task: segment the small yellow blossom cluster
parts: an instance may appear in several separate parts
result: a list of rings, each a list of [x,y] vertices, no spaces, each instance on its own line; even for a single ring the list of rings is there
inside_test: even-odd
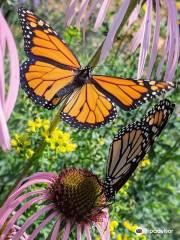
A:
[[[36,132],[40,129],[46,131],[49,129],[50,125],[50,121],[46,119],[44,120],[40,118],[36,118],[33,122],[33,120],[29,120],[27,124],[28,125],[27,132],[35,133]]]
[[[69,133],[65,133],[63,132],[59,129],[55,129],[49,136],[48,132],[42,132],[42,136],[46,139],[45,140],[48,144],[51,150],[55,151],[57,153],[62,153],[73,152],[76,148],[76,144],[72,143]]]
[[[149,166],[150,164],[150,160],[147,154],[146,154],[144,158],[141,162],[140,166],[143,168]]]
[[[31,140],[30,142],[28,134],[24,134],[24,133],[22,134],[15,134],[11,141],[11,144],[13,148],[14,148],[17,154],[23,154],[25,149],[25,157],[29,158],[30,157],[33,155],[34,151],[30,148],[31,144]]]
[[[53,150],[56,154],[61,153],[73,152],[76,148],[76,144],[72,143],[72,141],[69,133],[64,132],[56,128],[50,135],[48,132],[50,125],[50,121],[46,119],[37,118],[34,120],[29,120],[27,124],[26,133],[19,134],[15,134],[12,139],[10,144],[14,147],[15,151],[19,154],[23,154],[27,157],[31,157],[34,153],[33,148],[34,144],[33,144],[35,136],[36,133],[40,134],[43,138],[51,150]]]

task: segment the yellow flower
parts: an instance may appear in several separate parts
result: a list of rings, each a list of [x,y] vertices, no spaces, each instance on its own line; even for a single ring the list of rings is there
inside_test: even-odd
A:
[[[120,234],[118,234],[116,238],[116,240],[123,240],[123,236]]]
[[[118,224],[118,222],[114,220],[110,222],[110,232],[112,232],[116,229],[114,228],[117,228]]]
[[[67,153],[68,152],[72,152],[76,149],[77,145],[75,144],[71,144],[73,143],[69,144],[66,146]]]
[[[179,11],[180,9],[180,2],[176,2],[176,6]]]
[[[135,231],[138,226],[136,225],[134,225],[130,224],[128,220],[126,220],[122,223],[124,224],[122,225],[130,231],[134,233],[135,233]]]
[[[15,133],[14,138],[11,139],[11,145],[13,146],[17,153],[21,153],[20,152],[24,146],[26,147],[31,145],[31,143],[28,139],[28,135],[24,134],[16,134]]]
[[[28,125],[27,132],[34,132],[32,133],[36,132],[36,123],[34,121],[30,120],[29,120],[27,124]]]
[[[57,147],[57,152],[61,153],[65,153],[66,151],[66,147],[64,146],[61,146]]]
[[[144,159],[141,161],[141,165],[139,166],[144,167],[151,165],[150,164],[150,158],[149,160],[148,155],[145,155]]]
[[[22,138],[22,143],[24,146],[28,146],[32,144],[31,143],[29,140],[24,139],[24,141]]]
[[[51,143],[52,141],[52,139],[50,135],[47,134],[43,137],[45,137],[45,141],[48,143]]]
[[[123,240],[128,240],[128,235],[126,234],[123,235]]]
[[[100,138],[99,140],[99,144],[102,145],[104,145],[105,141],[104,138]]]
[[[17,141],[21,138],[21,135],[19,134],[15,134],[14,137]]]
[[[50,148],[51,150],[55,150],[56,148],[56,147],[55,143],[51,141],[50,144]]]
[[[15,150],[17,154],[19,154],[21,150],[20,147],[17,147]]]
[[[29,157],[33,157],[31,156],[35,153],[34,152],[32,149],[28,149],[26,153],[26,157],[31,158]]]
[[[70,139],[70,134],[68,133],[64,133],[62,136],[62,138],[64,142],[68,142]]]
[[[47,130],[49,128],[50,124],[49,120],[44,120],[40,118],[36,118],[33,122],[33,120],[29,120],[27,124],[28,126],[27,131],[29,132],[33,132],[33,133],[37,131],[38,129],[43,128],[45,129],[43,130]]]
[[[100,240],[102,239],[98,236],[97,235],[96,240]]]
[[[43,120],[42,126],[45,131],[47,131],[49,129],[50,125],[50,121],[48,120]]]
[[[35,118],[35,122],[34,120],[36,127],[37,128],[38,128],[42,127],[43,121],[42,119],[38,118],[36,120]]]
[[[142,7],[143,11],[146,12],[147,8],[147,3],[144,3]]]
[[[138,237],[137,235],[135,239],[138,240],[147,240],[147,237],[144,235],[138,235]]]
[[[115,236],[115,231],[111,231],[110,233],[112,238],[116,237]]]
[[[15,147],[18,145],[18,141],[15,139],[11,139],[11,144],[14,148]]]
[[[60,129],[56,128],[50,135],[47,130],[41,132],[41,134],[44,138],[45,140],[49,145],[51,150],[54,150],[57,154],[60,153],[73,152],[76,148],[76,144],[72,143],[70,136],[70,134],[66,132],[61,131]],[[50,122],[47,122],[47,126],[49,123]]]
[[[119,190],[119,193],[122,195],[127,196],[127,188],[128,190],[130,183],[128,182],[130,181],[126,182],[124,186]]]

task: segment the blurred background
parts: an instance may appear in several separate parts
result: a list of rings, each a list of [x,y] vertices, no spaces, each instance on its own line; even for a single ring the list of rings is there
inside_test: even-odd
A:
[[[179,166],[180,152],[179,146],[180,140],[180,126],[178,104],[180,101],[180,95],[178,95],[178,87],[174,91],[168,94],[168,98],[178,105],[166,128],[157,141],[153,148],[141,163],[133,176],[119,192],[116,198],[116,202],[110,207],[111,225],[111,240],[147,239],[154,240],[160,239],[169,240],[180,239],[180,227],[179,222],[180,216],[179,207],[178,191],[180,176]],[[41,165],[37,168],[32,169],[32,172],[41,171],[53,171],[57,172],[62,168],[68,167],[87,168],[91,170],[102,178],[105,177],[106,164],[108,156],[108,151],[110,143],[120,127],[128,123],[135,121],[143,116],[147,109],[151,108],[159,100],[155,100],[145,104],[136,110],[128,113],[118,109],[118,118],[113,122],[99,129],[82,131],[71,128],[63,122],[58,123],[60,131],[56,133],[61,139],[60,148],[55,139],[49,139],[49,143],[40,161]],[[23,48],[23,37],[16,10],[18,6],[23,6],[34,10],[36,14],[48,22],[65,40],[77,56],[83,66],[87,64],[107,34],[109,27],[119,2],[114,0],[110,8],[103,24],[97,32],[92,32],[93,20],[89,22],[86,32],[85,39],[83,39],[82,30],[73,26],[66,28],[64,22],[68,1],[58,1],[53,0],[45,1],[20,1],[0,1],[1,7],[4,15],[11,29],[16,42],[20,60],[22,63],[26,58]],[[0,150],[0,203],[5,196],[24,166],[25,160],[31,156],[37,147],[38,140],[45,131],[57,110],[51,111],[45,110],[35,105],[29,100],[24,92],[20,88],[17,102],[11,118],[8,123],[10,131],[12,147],[10,151],[5,153]],[[95,72],[116,76],[121,76],[127,78],[135,78],[137,71],[137,62],[138,50],[132,55],[129,51],[129,43],[133,33],[138,28],[138,20],[135,25],[127,31],[122,31],[118,37],[105,63],[98,65],[101,67],[95,68]],[[144,234],[139,236],[134,233],[137,226],[148,229],[162,229],[173,230],[166,234]],[[39,240],[48,238],[48,225],[37,238]],[[180,77],[180,65],[179,63],[174,80],[175,83]],[[8,56],[5,60],[5,71],[8,67],[9,61]],[[33,210],[32,208],[26,212],[25,218],[30,215]],[[180,1],[177,1],[177,6],[180,11]],[[162,41],[165,33],[162,27]],[[6,71],[6,78],[9,78],[8,70]],[[95,233],[93,239],[98,239]],[[74,239],[73,233],[71,239]]]

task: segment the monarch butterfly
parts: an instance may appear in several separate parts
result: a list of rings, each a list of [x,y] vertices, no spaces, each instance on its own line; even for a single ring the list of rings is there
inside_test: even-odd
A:
[[[105,124],[116,117],[116,112],[115,103],[124,110],[128,111],[133,109],[154,96],[158,95],[171,88],[171,84],[161,82],[127,79],[115,77],[99,75],[92,75],[93,68],[89,66],[82,68],[77,58],[65,43],[51,27],[47,23],[30,11],[19,7],[18,12],[23,31],[25,51],[29,59],[20,67],[21,75],[21,85],[29,97],[36,103],[48,109],[53,109],[59,104],[63,102],[62,110],[60,114],[62,119],[66,122],[75,127],[86,128],[95,128]]]
[[[116,193],[126,182],[130,177],[137,167],[139,163],[152,146],[156,137],[160,135],[174,109],[175,105],[168,100],[162,100],[155,106],[139,121],[137,121],[122,128],[115,137],[110,147],[108,164],[107,165],[107,172],[106,179],[104,184],[106,197],[110,200],[114,198]]]

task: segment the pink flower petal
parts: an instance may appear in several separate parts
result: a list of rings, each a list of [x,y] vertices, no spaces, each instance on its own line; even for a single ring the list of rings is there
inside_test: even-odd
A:
[[[44,219],[46,220],[43,220],[33,232],[29,237],[29,239],[34,240],[36,236],[40,233],[41,229],[49,223],[53,218],[58,216],[60,214],[57,212],[53,212],[53,213],[49,215],[49,216]]]
[[[141,7],[142,3],[143,0],[141,0],[134,9],[129,18],[128,23],[127,29],[129,29],[133,23],[137,20]]]
[[[154,33],[153,41],[152,46],[151,52],[150,59],[148,67],[147,75],[147,79],[150,79],[152,70],[156,60],[157,56],[158,42],[160,34],[160,18],[161,20],[160,15],[160,4],[159,0],[155,0],[156,4],[156,17]]]
[[[86,237],[87,240],[92,240],[90,232],[90,228],[88,224],[87,223],[84,227],[84,229]]]
[[[147,9],[145,14],[144,21],[145,22],[143,32],[141,45],[140,50],[138,65],[137,79],[141,78],[141,77],[143,73],[145,63],[148,51],[150,41],[151,33],[151,23],[152,5],[152,0],[147,0]]]
[[[104,43],[102,49],[100,57],[100,61],[104,61],[108,54],[110,49],[111,48],[117,31],[125,15],[127,10],[130,3],[130,0],[124,0],[119,10],[114,19],[106,38]]]
[[[50,181],[46,179],[36,179],[38,180],[33,180],[29,181],[24,184],[15,192],[11,195],[9,197],[6,201],[4,205],[4,206],[8,206],[11,201],[12,201],[17,197],[28,187],[34,184],[41,183],[49,183]]]
[[[10,116],[15,105],[15,103],[17,98],[20,80],[19,71],[19,60],[15,42],[13,36],[9,27],[8,26],[0,11],[0,22],[1,20],[4,27],[4,33],[6,36],[9,56],[10,58],[10,77],[9,88],[7,96],[5,103],[5,112],[6,120],[8,120]]]
[[[144,20],[140,27],[138,31],[134,34],[132,41],[131,39],[130,48],[130,52],[131,54],[135,52],[138,47],[141,43],[143,30],[144,30],[144,25],[145,23]]]
[[[76,19],[76,24],[79,29],[80,27],[80,23],[83,17],[85,16],[87,7],[89,2],[89,0],[83,0],[80,7],[79,12]]]
[[[2,109],[4,109],[5,97],[5,85],[4,68],[4,61],[5,45],[5,38],[4,34],[1,34],[0,40],[0,71],[1,69],[0,74],[0,104],[2,107]],[[4,30],[1,22],[0,24],[0,33],[2,33]],[[0,11],[0,21],[2,16],[1,12]]]
[[[23,205],[11,218],[8,222],[5,229],[4,230],[1,237],[1,240],[5,240],[6,235],[8,234],[10,230],[21,215],[33,204],[42,200],[43,200],[47,199],[45,197],[47,196],[43,195],[45,196],[40,196],[32,199]],[[4,223],[4,221],[0,219],[0,226],[2,227]]]
[[[97,31],[98,29],[102,24],[106,15],[108,9],[110,4],[111,0],[104,0],[101,7],[97,17],[96,20],[94,27],[94,29],[92,30]]]
[[[81,240],[81,225],[79,224],[77,224],[77,240]]]
[[[13,192],[17,189],[24,183],[32,179],[45,179],[51,181],[49,182],[53,181],[53,180],[56,176],[56,174],[48,172],[38,172],[34,174],[26,178],[25,178],[21,181],[20,182],[14,190]]]
[[[28,218],[25,222],[21,227],[19,231],[17,232],[13,238],[13,240],[19,240],[19,239],[26,231],[30,225],[34,223],[40,216],[48,211],[52,210],[54,207],[54,205],[52,204],[49,205],[44,207],[39,210],[34,214]],[[40,228],[40,230],[38,226],[35,231],[34,233],[33,231],[33,235],[37,234],[38,232],[36,231],[40,231],[41,227],[41,223],[40,226],[39,224]],[[43,224],[47,222],[46,221],[44,222],[43,220],[42,224],[43,226]],[[31,239],[35,239],[33,238],[28,238]],[[56,214],[58,213],[56,212],[55,212]],[[55,216],[54,214],[53,217]]]
[[[68,240],[70,233],[71,227],[71,223],[69,222],[67,222],[66,225],[63,236],[62,235],[62,240]]]
[[[95,10],[95,7],[96,9],[98,2],[99,4],[99,0],[94,0],[92,3],[91,7],[90,8],[87,12],[84,19],[83,26],[83,34],[85,40],[85,34],[88,22],[90,18]]]
[[[180,40],[179,35],[179,28],[177,24],[178,21],[177,12],[176,6],[174,1],[169,1],[165,0],[167,6],[169,21],[170,22],[169,27],[169,48],[167,64],[166,70],[165,77],[164,76],[165,81],[171,81],[174,75],[178,61],[179,55],[179,49],[180,43],[179,45]]]
[[[15,200],[11,202],[10,203],[8,206],[2,206],[1,210],[0,208],[1,223],[5,223],[5,222],[10,214],[16,209],[19,204],[23,202],[23,201],[29,197],[33,196],[34,195],[40,194],[41,195],[45,194],[48,191],[46,190],[37,190],[35,191],[31,191],[33,192],[26,193],[20,196],[20,197]]]
[[[71,0],[71,1],[67,10],[65,22],[67,26],[71,26],[70,25],[75,15],[75,9],[78,2],[78,0]]]
[[[19,85],[19,63],[17,51],[15,42],[10,29],[0,10],[0,144],[3,150],[5,151],[10,149],[10,139],[8,130],[7,123],[6,123],[10,116],[14,107],[18,93]],[[9,57],[10,59],[10,77],[8,90],[7,95],[5,91],[6,85],[5,87],[4,68],[4,61],[6,44],[7,44]],[[5,99],[6,94],[7,96]]]
[[[59,238],[57,238],[59,233],[59,229],[61,224],[62,218],[60,217],[56,222],[54,226],[54,228],[51,236],[51,240],[56,240]]]
[[[106,209],[102,210],[104,211],[104,215],[103,220],[102,222],[94,223],[95,226],[99,232],[102,240],[109,240],[110,238],[109,222],[109,218],[108,209]]]
[[[28,236],[25,232],[22,237],[21,236],[20,240],[28,240]],[[17,230],[21,229],[20,228],[19,226],[15,225],[12,227]]]
[[[156,73],[157,78],[159,79],[162,71],[162,68],[164,64],[168,53],[168,49],[169,43],[168,44],[169,40],[168,35],[168,29],[167,32],[167,36],[165,41],[164,48],[161,61],[158,65]]]
[[[3,150],[6,151],[10,149],[10,138],[8,129],[6,121],[4,114],[4,112],[2,108],[2,106],[0,103],[0,144]]]

